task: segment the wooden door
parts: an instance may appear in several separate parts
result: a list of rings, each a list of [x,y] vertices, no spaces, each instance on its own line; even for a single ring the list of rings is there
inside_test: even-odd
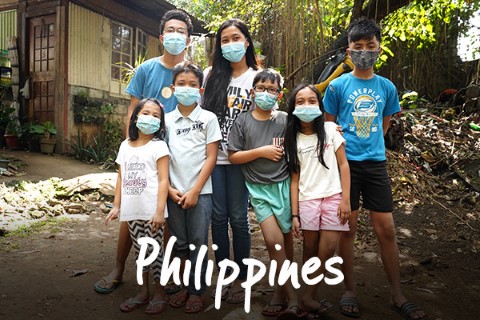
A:
[[[41,122],[49,121],[55,122],[55,32],[56,28],[55,23],[56,15],[48,15],[29,19],[29,75],[31,79],[29,107],[28,115],[30,120]]]

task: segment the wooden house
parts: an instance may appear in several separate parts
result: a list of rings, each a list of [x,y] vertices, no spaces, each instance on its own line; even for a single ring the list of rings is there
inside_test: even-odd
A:
[[[88,98],[97,102],[97,108],[104,103],[115,106],[115,114],[120,118],[125,117],[130,97],[125,92],[125,85],[121,80],[121,71],[122,63],[133,65],[139,56],[146,54],[146,58],[162,55],[162,49],[159,40],[159,25],[161,18],[166,11],[176,8],[173,4],[160,0],[55,0],[51,1],[39,0],[0,0],[0,49],[6,49],[8,36],[17,36],[19,76],[19,88],[28,87],[28,99],[22,96],[19,100],[22,121],[39,122],[52,121],[58,130],[56,152],[63,152],[66,146],[65,142],[79,133],[90,139],[96,128],[85,120],[88,116],[77,113],[87,112],[76,105],[77,98]],[[207,32],[202,26],[202,22],[191,16],[194,27],[194,34],[203,34]],[[95,109],[91,118],[95,118]]]

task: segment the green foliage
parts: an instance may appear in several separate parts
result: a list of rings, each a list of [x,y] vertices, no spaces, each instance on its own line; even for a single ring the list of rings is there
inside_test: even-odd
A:
[[[423,98],[420,98],[417,92],[413,91],[407,91],[402,95],[400,100],[400,104],[403,109],[417,109],[417,108],[422,106],[429,101]]]
[[[57,131],[52,121],[48,121],[41,124],[32,124],[30,127],[30,133],[32,133],[42,135],[42,134],[48,139],[52,135],[56,135]]]
[[[140,53],[135,61],[133,66],[125,62],[118,62],[117,64],[121,65],[122,66],[120,70],[122,76],[121,77],[121,82],[122,82],[128,85],[133,77],[137,69],[140,65],[140,64],[144,62],[146,58],[147,52],[143,55]]]

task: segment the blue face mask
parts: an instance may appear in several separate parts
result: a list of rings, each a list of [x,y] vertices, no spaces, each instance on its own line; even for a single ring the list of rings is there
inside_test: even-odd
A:
[[[194,104],[199,99],[200,95],[199,88],[190,87],[184,86],[177,86],[179,87],[175,87],[175,89],[174,94],[180,104],[184,106],[190,106]]]
[[[322,111],[320,109],[318,105],[310,105],[306,106],[296,106],[295,109],[292,114],[302,121],[308,123],[314,121],[314,120],[322,115]]]
[[[186,37],[184,34],[180,34],[180,33],[175,32],[173,33],[166,33],[163,37],[163,45],[167,52],[171,54],[172,55],[177,55],[181,53],[186,47]]]
[[[149,115],[138,115],[137,119],[136,126],[142,133],[147,135],[156,133],[160,128],[160,119]]]
[[[276,95],[271,94],[267,92],[255,92],[255,96],[254,100],[256,105],[261,109],[266,111],[270,110],[275,106],[277,99],[278,96]]]
[[[221,48],[223,57],[229,61],[235,63],[240,61],[246,53],[245,42],[232,42],[234,43],[230,43],[222,45]]]

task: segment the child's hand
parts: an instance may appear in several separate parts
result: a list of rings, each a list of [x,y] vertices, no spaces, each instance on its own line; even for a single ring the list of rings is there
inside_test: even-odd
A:
[[[343,225],[348,222],[349,219],[351,214],[351,210],[350,201],[347,199],[342,199],[339,206],[337,210],[337,214],[340,219],[342,225]]]
[[[278,161],[282,160],[283,156],[283,150],[281,146],[271,145],[267,145],[262,147],[262,153],[264,158],[274,161]]]
[[[298,217],[292,219],[292,231],[293,235],[301,240],[303,240],[303,236],[302,232],[300,228],[300,222]]]
[[[169,187],[169,196],[171,200],[178,204],[179,204],[180,200],[182,196],[182,193],[178,190],[172,187]]]
[[[199,195],[200,194],[192,189],[188,191],[182,196],[181,197],[178,203],[178,204],[182,206],[183,209],[186,209],[191,208],[197,205]]]
[[[109,213],[105,219],[105,225],[107,225],[109,221],[114,220],[116,220],[118,218],[120,210],[116,207],[115,207],[111,209]]]
[[[165,221],[164,218],[164,214],[162,211],[161,213],[157,213],[153,215],[153,216],[148,222],[150,225],[151,223],[152,234],[155,234],[159,229],[163,227]]]
[[[338,131],[342,136],[344,134],[343,129],[340,125],[337,125],[336,127],[336,131]]]

